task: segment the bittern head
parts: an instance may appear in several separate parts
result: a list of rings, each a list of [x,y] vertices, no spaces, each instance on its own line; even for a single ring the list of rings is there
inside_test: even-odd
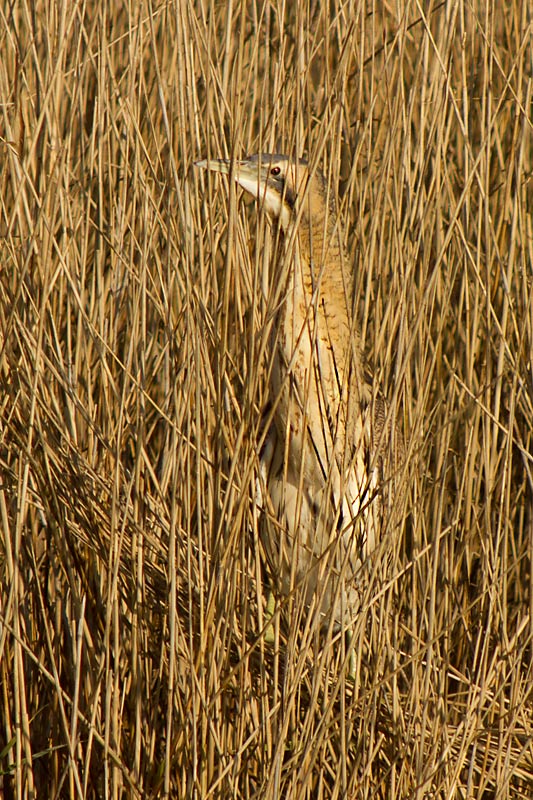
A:
[[[325,181],[319,173],[315,174],[312,186],[307,189],[310,177],[308,161],[277,154],[258,154],[233,162],[233,177],[240,186],[258,200],[271,219],[278,220],[285,232],[288,228],[291,220],[298,212],[298,201],[303,197],[311,197],[318,192],[321,197],[324,197]],[[227,159],[212,159],[196,162],[196,166],[229,175],[231,170],[232,162]]]

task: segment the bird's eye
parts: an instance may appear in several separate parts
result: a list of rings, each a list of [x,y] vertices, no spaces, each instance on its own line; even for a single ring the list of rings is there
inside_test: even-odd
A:
[[[280,174],[281,170],[279,166],[276,166],[271,169],[271,175],[276,176],[277,176]]]

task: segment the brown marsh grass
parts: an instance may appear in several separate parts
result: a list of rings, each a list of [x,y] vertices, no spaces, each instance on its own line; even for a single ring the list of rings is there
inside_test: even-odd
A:
[[[528,798],[533,796],[533,512],[533,32],[530,0],[369,4],[354,2],[102,2],[3,2],[0,18],[0,788],[5,798]],[[276,620],[276,646],[263,642],[265,583],[253,504],[260,412],[266,397],[264,332],[270,241],[267,223],[232,185],[191,169],[194,159],[262,151],[306,154],[322,167],[336,193],[356,277],[358,318],[367,353],[385,393],[403,420],[408,446],[404,526],[384,543],[392,577],[384,583],[376,572],[354,635],[358,678],[349,682],[343,642],[319,634],[305,617],[289,626]]]

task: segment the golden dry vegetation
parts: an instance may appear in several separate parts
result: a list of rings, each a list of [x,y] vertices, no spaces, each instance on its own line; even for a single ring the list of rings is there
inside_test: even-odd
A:
[[[533,794],[533,113],[533,11],[529,0],[366,3],[354,1],[109,3],[23,0],[1,5],[0,24],[0,790],[5,798],[419,798],[530,798]],[[260,413],[267,395],[263,334],[271,235],[263,217],[229,182],[192,169],[194,159],[262,151],[307,154],[326,173],[336,194],[357,285],[357,313],[366,351],[387,397],[403,420],[408,446],[404,524],[382,545],[391,578],[384,583],[377,568],[355,631],[356,681],[348,680],[345,645],[305,624],[276,620],[276,646],[263,641],[265,582],[253,503]]]

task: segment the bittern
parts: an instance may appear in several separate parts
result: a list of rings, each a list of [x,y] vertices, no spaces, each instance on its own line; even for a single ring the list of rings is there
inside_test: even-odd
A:
[[[275,321],[271,333],[270,406],[270,428],[260,455],[260,477],[263,543],[275,588],[280,595],[301,591],[306,608],[318,612],[322,625],[330,624],[349,632],[360,607],[363,563],[379,542],[382,524],[386,463],[392,463],[391,425],[387,421],[385,404],[368,371],[352,309],[354,300],[353,267],[345,254],[333,193],[325,178],[304,160],[282,155],[261,154],[235,161],[219,159],[197,162],[197,166],[233,176],[238,185],[256,198],[275,228],[277,245],[273,272],[271,305]]]

